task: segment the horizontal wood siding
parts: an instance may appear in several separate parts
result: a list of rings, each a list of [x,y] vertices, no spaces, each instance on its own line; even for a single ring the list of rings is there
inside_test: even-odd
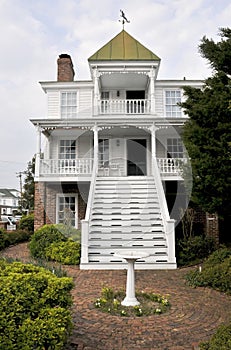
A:
[[[155,92],[155,96],[156,110],[156,114],[161,117],[165,116],[164,115],[164,109],[163,92],[163,88],[157,87],[156,86]]]
[[[78,113],[80,116],[84,116],[91,117],[92,115],[93,96],[93,94],[92,90],[88,89],[81,89],[83,90],[79,90],[79,98],[78,100],[79,104]]]
[[[53,118],[55,119],[60,118],[60,93],[57,89],[56,91],[52,90],[47,92],[48,102],[48,118]]]

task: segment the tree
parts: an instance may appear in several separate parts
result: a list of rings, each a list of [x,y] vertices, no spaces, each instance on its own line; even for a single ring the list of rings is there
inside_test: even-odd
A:
[[[34,209],[34,184],[35,164],[35,156],[34,158],[33,156],[32,161],[28,162],[28,166],[26,171],[24,172],[25,176],[22,195],[21,201],[22,209],[30,211]]]
[[[231,29],[227,28],[221,28],[219,34],[222,40],[216,43],[211,39],[203,38],[199,46],[199,50],[202,56],[208,60],[213,70],[213,75],[206,80],[202,89],[198,89],[190,87],[185,87],[184,92],[186,96],[186,101],[180,104],[190,118],[185,124],[183,128],[183,139],[191,160],[193,185],[192,198],[193,202],[197,203],[204,210],[211,213],[218,213],[220,218],[225,218],[231,211],[231,151],[230,143],[231,139],[231,111],[230,107],[231,85],[230,79],[231,69]]]

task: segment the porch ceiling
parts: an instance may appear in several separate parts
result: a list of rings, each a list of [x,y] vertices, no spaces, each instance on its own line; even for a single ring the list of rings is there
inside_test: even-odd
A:
[[[100,78],[100,80],[101,88],[106,89],[117,89],[138,90],[144,90],[147,88],[148,80],[148,76],[143,74],[133,73],[114,73],[110,74],[104,73]]]

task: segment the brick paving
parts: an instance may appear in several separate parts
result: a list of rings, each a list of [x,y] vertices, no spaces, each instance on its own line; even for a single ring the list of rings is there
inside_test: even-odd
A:
[[[130,318],[115,316],[103,313],[93,307],[93,301],[100,296],[102,287],[109,286],[115,289],[125,288],[126,270],[112,271],[88,271],[80,270],[76,267],[65,267],[69,275],[73,277],[75,285],[72,293],[74,302],[72,310],[74,323],[74,327],[70,349],[101,350],[194,350],[198,349],[199,342],[206,340],[212,335],[220,324],[228,322],[230,318],[231,298],[225,294],[206,288],[198,288],[194,289],[187,286],[184,281],[184,276],[188,269],[143,271],[136,271],[136,288],[144,291],[170,295],[171,308],[169,312],[162,315],[156,315],[145,317]],[[20,245],[8,248],[2,255],[17,258],[23,261],[28,261],[29,257],[27,244]]]

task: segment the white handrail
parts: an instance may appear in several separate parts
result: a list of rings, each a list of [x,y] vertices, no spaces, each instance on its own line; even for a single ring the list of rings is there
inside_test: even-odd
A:
[[[153,157],[152,162],[152,169],[156,185],[157,193],[159,201],[161,211],[163,218],[163,223],[166,236],[168,251],[168,259],[169,263],[171,263],[176,264],[175,249],[175,221],[174,219],[170,219],[169,211],[168,210],[166,198],[163,187],[160,175],[160,171],[158,166],[157,159]]]
[[[88,255],[89,235],[89,225],[92,206],[93,202],[95,187],[96,180],[98,168],[98,162],[95,158],[93,166],[91,182],[89,192],[86,211],[85,218],[85,219],[81,221],[81,264],[85,264],[88,263]]]

